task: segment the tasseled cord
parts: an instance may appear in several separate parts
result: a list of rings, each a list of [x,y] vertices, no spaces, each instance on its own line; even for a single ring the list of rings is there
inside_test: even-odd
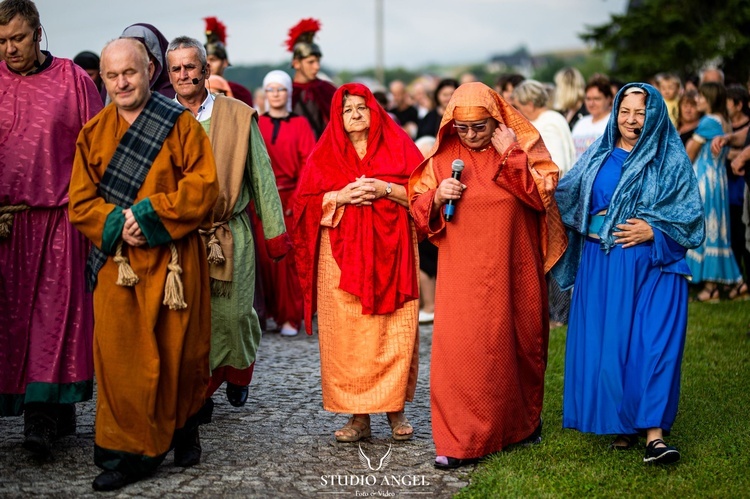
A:
[[[163,304],[167,306],[172,310],[179,310],[187,308],[187,304],[184,300],[184,289],[180,276],[182,270],[179,264],[179,259],[177,250],[174,244],[170,242],[171,259],[168,265],[168,273],[164,291],[164,297]],[[138,283],[139,279],[131,267],[127,258],[122,255],[122,248],[123,242],[121,241],[117,244],[114,261],[118,266],[118,279],[116,284],[122,286],[131,287]]]
[[[184,300],[184,291],[182,282],[180,276],[182,270],[179,264],[178,252],[174,244],[170,243],[169,245],[171,253],[171,260],[168,266],[169,271],[167,277],[164,293],[165,292],[163,304],[167,306],[172,310],[179,310],[187,308],[187,304]]]
[[[224,255],[219,241],[215,234],[216,227],[209,231],[210,235],[207,245],[208,253],[207,259],[209,263],[219,265],[224,264],[226,259]]]
[[[118,265],[118,278],[116,282],[117,285],[128,287],[132,287],[139,282],[139,279],[129,264],[128,258],[122,255],[123,240],[120,240],[117,245],[114,258],[114,262]]]

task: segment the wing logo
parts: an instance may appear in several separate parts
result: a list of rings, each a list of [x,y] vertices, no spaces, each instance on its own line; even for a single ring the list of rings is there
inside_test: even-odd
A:
[[[391,456],[391,444],[385,454],[382,458],[381,458],[377,467],[373,467],[372,463],[369,457],[363,451],[360,443],[359,448],[359,455],[360,461],[362,465],[372,471],[379,471],[387,465],[390,460]]]

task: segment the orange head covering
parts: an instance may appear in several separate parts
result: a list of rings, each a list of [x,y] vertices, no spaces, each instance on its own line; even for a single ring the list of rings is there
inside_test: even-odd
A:
[[[479,82],[461,84],[454,92],[442,118],[435,145],[422,163],[411,175],[409,186],[409,196],[413,193],[413,187],[419,180],[423,170],[430,160],[440,149],[440,144],[448,134],[456,134],[453,125],[455,119],[462,121],[477,121],[490,117],[507,126],[515,133],[520,147],[527,155],[529,167],[546,210],[543,221],[541,238],[545,272],[549,271],[566,249],[567,239],[554,196],[554,192],[558,182],[559,168],[553,163],[537,129],[518,111],[487,85]]]
[[[205,81],[205,85],[209,92],[214,93],[222,93],[228,97],[233,97],[233,93],[229,84],[227,80],[222,77],[218,75],[212,75],[207,79]]]

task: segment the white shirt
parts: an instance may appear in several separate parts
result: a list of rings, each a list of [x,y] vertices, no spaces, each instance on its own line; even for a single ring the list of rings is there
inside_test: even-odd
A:
[[[536,120],[531,122],[539,132],[551,156],[552,161],[557,165],[560,171],[560,178],[572,167],[576,160],[576,152],[575,147],[569,126],[566,120],[560,113],[550,110],[546,110],[539,115]]]
[[[195,117],[199,122],[207,120],[211,118],[215,99],[215,96],[209,92],[207,92],[207,97],[199,107],[197,113]],[[178,97],[176,95],[173,100],[179,103]]]
[[[588,115],[581,118],[576,123],[572,131],[572,135],[576,150],[576,159],[580,158],[582,154],[586,151],[591,144],[603,134],[609,121],[610,113],[609,113],[594,124],[592,115]]]

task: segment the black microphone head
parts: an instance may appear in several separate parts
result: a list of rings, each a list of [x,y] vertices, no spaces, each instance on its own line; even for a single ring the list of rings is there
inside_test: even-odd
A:
[[[200,82],[201,81],[197,78],[193,78],[192,80],[192,84],[194,85],[198,85]]]
[[[455,159],[452,163],[452,171],[456,172],[460,172],[464,169],[465,165],[463,161],[460,159]]]
[[[635,135],[639,136],[641,134],[642,130],[641,128],[635,128],[633,131]]]

